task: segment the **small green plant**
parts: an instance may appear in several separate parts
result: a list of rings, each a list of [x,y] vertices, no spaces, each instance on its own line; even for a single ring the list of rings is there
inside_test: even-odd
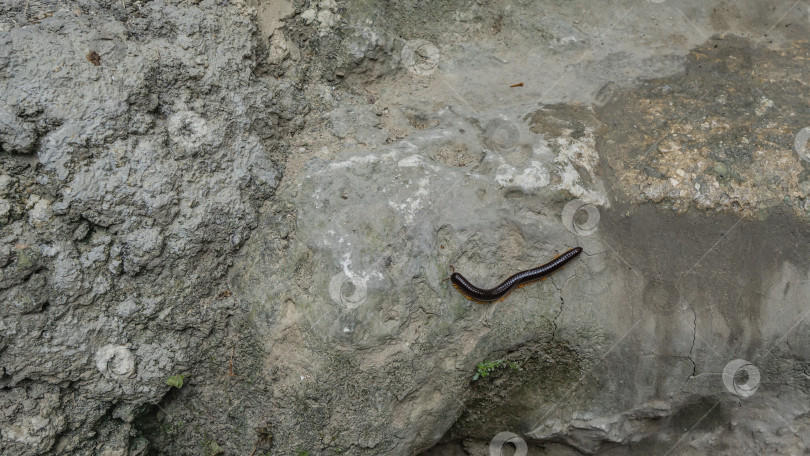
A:
[[[492,361],[477,364],[477,372],[472,379],[475,381],[481,378],[487,377],[489,375],[493,372],[505,362],[504,360],[496,360]]]
[[[179,389],[182,388],[184,379],[184,375],[180,374],[176,375],[174,375],[168,378],[166,382],[167,385],[171,387],[175,387]]]
[[[213,440],[204,442],[205,452],[207,456],[216,456],[224,454],[224,450],[214,441]]]
[[[297,456],[309,456],[309,452],[308,451],[298,450],[297,451]]]
[[[492,361],[480,363],[477,366],[477,371],[473,378],[473,382],[481,378],[489,376],[492,373],[499,368],[508,367],[513,370],[522,370],[520,363],[512,361],[507,363],[504,359],[501,359]]]

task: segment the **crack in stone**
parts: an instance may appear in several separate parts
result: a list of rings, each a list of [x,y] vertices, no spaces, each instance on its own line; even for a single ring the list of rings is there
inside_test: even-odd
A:
[[[553,326],[552,337],[552,341],[554,341],[556,337],[556,333],[558,328],[557,321],[562,313],[564,308],[564,299],[562,293],[562,288],[558,287],[552,278],[551,282],[554,287],[558,290],[560,301],[560,308],[552,322]]]
[[[554,329],[553,327],[552,340],[554,340],[555,339],[557,330],[558,328],[557,321],[561,314],[562,314],[564,306],[564,299],[562,295],[562,293],[560,293],[560,306],[559,310],[554,319],[552,323],[553,323]]]
[[[688,358],[693,365],[693,369],[692,373],[690,377],[691,378],[696,376],[696,364],[692,358],[692,354],[695,346],[696,341],[697,325],[697,313],[693,305],[690,301],[690,309],[692,310],[694,318],[693,321],[693,340],[690,349]],[[689,378],[685,379],[688,383]]]
[[[552,284],[559,293],[560,301],[560,306],[559,310],[554,318],[552,322],[553,326],[552,339],[553,342],[555,340],[558,327],[557,322],[564,309],[564,298],[562,292],[568,282],[578,277],[575,270],[572,275],[566,278],[564,283],[561,287],[556,284],[553,277],[551,280]]]

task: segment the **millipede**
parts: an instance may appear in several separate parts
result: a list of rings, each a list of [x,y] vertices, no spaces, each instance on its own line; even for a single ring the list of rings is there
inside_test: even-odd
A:
[[[559,269],[579,255],[582,251],[582,247],[575,247],[560,255],[549,262],[538,267],[516,273],[508,278],[500,284],[490,289],[484,289],[475,286],[459,273],[455,272],[451,275],[450,280],[454,287],[466,297],[474,301],[483,302],[487,302],[498,301],[504,298],[514,289],[535,281],[543,279]]]

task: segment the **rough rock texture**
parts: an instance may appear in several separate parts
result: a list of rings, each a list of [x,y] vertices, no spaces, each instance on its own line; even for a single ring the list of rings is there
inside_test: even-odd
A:
[[[805,164],[809,157],[805,152],[807,139],[797,143],[797,136],[807,125],[810,114],[810,75],[807,62],[810,45],[806,40],[797,40],[792,46],[777,50],[758,49],[755,44],[735,36],[717,36],[689,54],[686,75],[646,81],[643,87],[629,96],[613,100],[601,109],[614,128],[604,139],[602,151],[615,175],[614,189],[624,192],[631,201],[664,203],[684,212],[692,205],[702,210],[732,211],[744,216],[763,216],[772,208],[791,207],[798,217],[805,218],[810,212],[807,198],[810,193],[810,182]]]
[[[259,332],[265,336],[276,390],[287,404],[277,440],[305,448],[351,449],[356,454],[405,454],[425,448],[438,440],[455,419],[476,364],[490,354],[536,340],[544,348],[565,347],[567,342],[554,340],[554,320],[560,313],[562,296],[578,281],[574,275],[588,274],[583,264],[574,265],[541,285],[515,293],[524,305],[497,305],[490,308],[463,299],[444,281],[450,262],[470,276],[489,281],[487,267],[475,266],[486,258],[524,270],[563,251],[575,241],[563,225],[543,217],[562,209],[561,195],[573,191],[587,192],[568,159],[571,144],[587,143],[592,131],[577,139],[557,138],[558,147],[546,147],[529,133],[502,153],[517,152],[511,163],[494,149],[463,167],[434,160],[442,150],[480,150],[487,119],[465,119],[448,109],[424,120],[435,127],[422,130],[371,155],[348,155],[345,160],[309,161],[299,178],[278,197],[297,212],[278,211],[253,238],[265,247],[253,248],[235,265],[234,290],[252,305]],[[292,217],[295,222],[295,234],[268,242]],[[533,171],[510,183],[514,166],[530,166]],[[523,193],[523,188],[534,190],[547,186],[542,196]],[[485,229],[484,225],[503,218],[496,230]],[[463,153],[447,155],[452,164]],[[563,240],[552,246],[546,238]],[[538,115],[552,118],[553,110]]]
[[[0,453],[11,454],[491,455],[503,441],[534,454],[798,454],[810,445],[810,352],[807,198],[807,74],[809,11],[798,2],[625,1],[603,6],[583,1],[510,2],[248,1],[115,2],[6,2],[0,9]],[[585,253],[550,279],[518,289],[502,302],[484,305],[466,300],[445,281],[453,267],[485,287],[575,246]]]
[[[22,4],[6,4],[2,14],[16,25],[0,34],[0,221],[2,240],[0,294],[2,440],[3,454],[69,453],[125,454],[131,446],[132,421],[142,405],[157,403],[168,392],[167,377],[189,373],[201,357],[200,344],[222,332],[237,305],[233,297],[218,296],[232,256],[257,225],[259,206],[277,187],[283,167],[283,137],[289,136],[289,120],[303,109],[288,84],[255,75],[261,51],[249,10],[209,2],[168,4],[160,1],[122,7],[120,2],[82,2],[69,9],[60,4],[37,4],[46,15],[39,21],[25,21],[35,13]]]

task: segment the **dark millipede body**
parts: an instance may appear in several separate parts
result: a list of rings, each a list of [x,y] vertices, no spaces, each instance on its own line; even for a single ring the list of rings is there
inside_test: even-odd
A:
[[[451,275],[450,280],[457,289],[468,298],[477,301],[487,302],[501,300],[515,288],[537,280],[543,279],[562,267],[581,253],[583,248],[575,247],[547,263],[538,267],[517,273],[511,276],[497,286],[491,289],[484,289],[474,286],[464,277],[460,274],[455,272]]]

